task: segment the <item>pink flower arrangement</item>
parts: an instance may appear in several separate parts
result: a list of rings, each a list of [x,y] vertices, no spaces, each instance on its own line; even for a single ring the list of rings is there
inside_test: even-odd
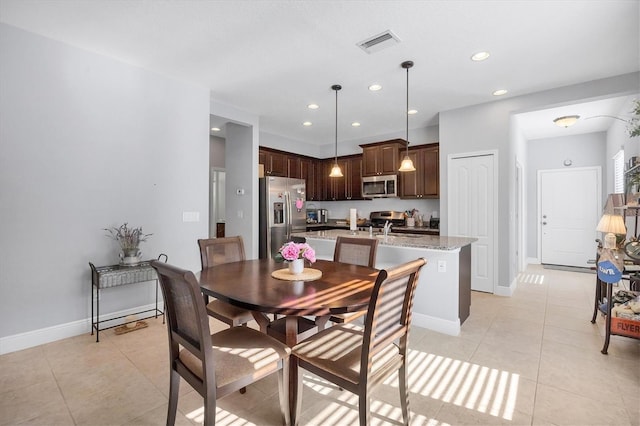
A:
[[[315,250],[310,246],[306,243],[299,243],[289,242],[280,247],[279,253],[283,260],[288,261],[292,261],[298,259],[305,259],[312,263],[316,262],[316,257]]]

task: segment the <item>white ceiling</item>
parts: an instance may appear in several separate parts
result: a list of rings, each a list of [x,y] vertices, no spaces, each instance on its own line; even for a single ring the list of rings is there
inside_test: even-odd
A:
[[[639,0],[480,1],[476,0],[440,1],[343,1],[212,1],[0,0],[0,21],[151,70],[210,88],[214,99],[260,116],[260,130],[313,144],[333,143],[335,128],[335,95],[330,86],[338,83],[344,87],[339,94],[339,140],[349,140],[396,132],[405,126],[406,74],[399,64],[408,59],[416,63],[410,72],[410,107],[420,111],[409,119],[411,129],[437,124],[439,111],[493,101],[492,91],[503,88],[509,91],[506,98],[640,70]],[[543,128],[559,130],[551,121],[561,110],[531,113],[522,116],[523,131],[533,138],[546,137]],[[355,44],[388,29],[401,39],[399,44],[369,55]],[[581,115],[617,115],[622,104],[605,101],[589,105],[590,110],[572,112]],[[603,118],[580,122],[600,132],[610,125]],[[471,54],[484,49],[492,54],[485,62],[471,62]],[[383,84],[383,90],[373,93],[366,89],[371,83]],[[321,105],[315,112],[305,108],[311,102]],[[302,121],[313,121],[312,127],[302,127]],[[356,129],[349,124],[355,120],[363,124]]]

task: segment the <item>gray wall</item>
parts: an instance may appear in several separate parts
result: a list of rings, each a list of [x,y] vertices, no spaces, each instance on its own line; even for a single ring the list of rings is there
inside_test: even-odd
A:
[[[170,262],[191,269],[200,269],[196,239],[207,235],[209,147],[209,89],[172,79],[5,25],[0,23],[0,227],[0,338],[77,321],[88,331],[87,319],[90,314],[90,276],[88,262],[102,265],[116,262],[119,251],[115,242],[107,238],[103,229],[126,222],[154,235],[141,248],[146,259],[166,252]],[[102,308],[107,312],[150,303],[151,286],[123,286],[104,293]],[[182,223],[182,211],[200,212],[200,222]]]
[[[526,257],[537,259],[537,239],[538,223],[537,214],[538,209],[537,198],[537,171],[542,170],[581,167],[600,166],[602,171],[602,192],[606,193],[604,181],[607,174],[606,139],[606,132],[600,132],[564,137],[532,140],[527,143],[527,149],[526,204],[530,213],[527,217],[527,238]],[[570,159],[573,164],[569,167],[563,166],[564,159]]]
[[[515,195],[515,168],[516,154],[519,148],[513,139],[512,114],[572,102],[580,102],[601,97],[616,96],[639,92],[640,73],[633,73],[620,76],[573,85],[473,106],[441,112],[439,125],[440,131],[441,233],[446,235],[448,231],[447,175],[448,171],[447,159],[449,155],[486,150],[497,150],[499,157],[498,169],[499,183],[497,193],[499,197],[498,206],[498,266],[498,286],[509,287],[515,277],[517,271],[513,268],[516,249],[513,245],[513,236],[516,231],[514,193]]]
[[[225,169],[225,139],[220,137],[210,136],[210,141],[209,162],[210,166],[216,168]]]

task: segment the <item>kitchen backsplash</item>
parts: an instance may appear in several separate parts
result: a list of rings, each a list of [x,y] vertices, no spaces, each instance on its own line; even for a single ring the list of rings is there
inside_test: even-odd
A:
[[[327,209],[329,219],[344,219],[349,217],[349,210],[353,208],[357,209],[358,218],[368,218],[371,211],[378,211],[391,210],[404,212],[408,210],[417,209],[423,216],[425,220],[429,219],[434,211],[439,213],[439,200],[433,199],[412,200],[395,198],[385,198],[366,201],[314,201],[308,202],[306,208],[310,209],[317,208]]]

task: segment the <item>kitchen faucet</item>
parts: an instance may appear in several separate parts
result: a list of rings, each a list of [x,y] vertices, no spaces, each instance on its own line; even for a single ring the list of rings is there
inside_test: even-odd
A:
[[[392,224],[387,220],[383,228],[384,235],[385,237],[387,236],[389,231],[391,230],[391,226]]]

